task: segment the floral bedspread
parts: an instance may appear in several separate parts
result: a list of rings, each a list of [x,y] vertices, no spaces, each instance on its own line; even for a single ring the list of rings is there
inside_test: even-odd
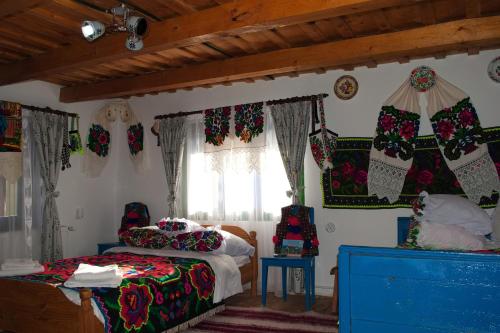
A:
[[[63,259],[53,263],[45,264],[45,272],[12,278],[20,280],[45,283],[60,286],[72,275],[80,263],[102,266],[116,263],[125,274],[122,282],[119,288],[92,288],[93,297],[100,308],[105,319],[105,331],[109,333],[114,332],[161,332],[176,326],[213,308],[213,298],[215,282],[215,274],[207,262],[197,259],[140,255],[128,253],[113,253],[103,255]]]

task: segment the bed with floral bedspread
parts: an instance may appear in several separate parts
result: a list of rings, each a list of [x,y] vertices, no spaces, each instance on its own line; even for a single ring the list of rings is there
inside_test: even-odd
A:
[[[215,275],[209,264],[204,260],[188,258],[164,257],[126,253],[112,253],[102,255],[64,259],[44,265],[46,270],[42,273],[10,278],[12,279],[49,284],[59,287],[72,275],[80,263],[102,266],[113,264],[117,264],[124,273],[124,278],[119,288],[91,288],[93,299],[101,311],[104,320],[105,332],[159,332],[168,331],[177,326],[200,316],[217,307],[213,303]]]

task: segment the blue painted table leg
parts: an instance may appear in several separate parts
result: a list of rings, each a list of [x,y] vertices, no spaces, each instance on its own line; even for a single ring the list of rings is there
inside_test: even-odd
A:
[[[283,300],[286,301],[287,299],[287,266],[282,266],[282,290]]]
[[[305,296],[306,300],[305,301],[306,311],[310,311],[311,309],[311,269],[310,265],[305,265],[304,269],[305,281]]]
[[[267,263],[263,262],[262,265],[262,289],[261,302],[264,307],[266,305],[267,287],[268,267]]]
[[[316,303],[315,302],[315,259],[313,256],[312,261],[312,270],[311,275],[312,275],[311,279],[311,283],[312,291],[311,289],[312,295],[312,304]]]

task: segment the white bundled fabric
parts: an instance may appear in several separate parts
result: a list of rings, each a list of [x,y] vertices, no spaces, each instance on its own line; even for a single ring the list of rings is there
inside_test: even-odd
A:
[[[422,247],[427,248],[450,250],[482,250],[486,249],[486,240],[483,236],[475,235],[467,231],[466,229],[459,225],[449,225],[424,222],[420,222],[420,230],[417,239],[417,244]]]
[[[103,287],[112,288],[120,286],[123,279],[123,276],[117,265],[97,266],[81,263],[78,268],[68,280],[63,285],[70,288],[81,287]]]
[[[6,259],[0,267],[0,277],[11,276],[18,276],[39,273],[44,271],[44,266],[40,265],[39,261],[35,261],[30,259]]]
[[[76,280],[82,281],[97,280],[113,279],[117,277],[121,277],[121,275],[117,265],[116,264],[105,266],[97,266],[81,263],[77,269],[73,274]]]
[[[471,233],[477,235],[486,235],[492,233],[492,223],[488,214],[481,208],[469,200],[456,195],[429,195],[426,191],[420,193],[424,206],[422,213],[423,215],[416,218],[420,221],[424,221],[433,224],[457,225],[462,227]]]

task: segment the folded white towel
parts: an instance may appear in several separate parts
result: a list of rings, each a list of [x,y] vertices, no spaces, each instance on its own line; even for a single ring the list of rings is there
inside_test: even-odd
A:
[[[1,270],[22,269],[26,269],[39,268],[40,264],[39,262],[31,259],[23,258],[24,259],[16,258],[9,258],[4,260],[4,262],[0,267]]]
[[[121,279],[121,274],[117,265],[116,264],[105,266],[97,266],[81,263],[77,269],[73,274],[75,281],[84,281],[107,280],[111,280],[115,279],[119,276]]]
[[[76,280],[73,274],[64,284],[65,287],[72,288],[82,287],[91,288],[102,288],[100,287],[109,288],[115,288],[121,285],[123,278],[122,276],[117,276],[113,279],[93,280],[85,280],[87,281]]]
[[[39,273],[44,271],[44,266],[40,265],[29,268],[20,268],[14,269],[0,270],[0,277],[15,276],[27,275],[32,274]]]

